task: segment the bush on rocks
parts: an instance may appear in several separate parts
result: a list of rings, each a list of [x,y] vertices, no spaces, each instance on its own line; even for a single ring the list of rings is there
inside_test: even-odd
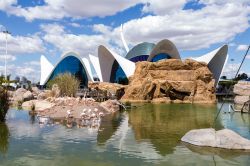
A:
[[[74,76],[69,73],[63,73],[65,74],[61,74],[54,78],[53,80],[49,81],[47,85],[49,89],[52,89],[52,86],[55,93],[56,96],[59,90],[60,92],[60,96],[75,96],[80,84],[79,80]],[[53,87],[54,83],[55,84],[59,87],[57,88]],[[58,90],[55,90],[56,89]]]

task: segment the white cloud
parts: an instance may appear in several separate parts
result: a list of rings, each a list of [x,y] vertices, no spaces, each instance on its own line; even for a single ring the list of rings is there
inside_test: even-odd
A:
[[[142,10],[144,12],[151,12],[158,15],[163,15],[167,14],[171,12],[175,12],[177,9],[177,11],[183,8],[185,4],[188,0],[144,0],[145,4]]]
[[[237,71],[240,65],[240,63],[230,63],[226,64],[226,65],[222,73],[222,75],[224,75],[228,77],[229,78],[234,78]]]
[[[131,20],[124,24],[124,33],[128,43],[134,45],[144,41],[153,42],[157,42],[162,39],[166,38],[172,40],[176,44],[179,49],[188,50],[194,50],[203,48],[207,48],[213,44],[222,43],[227,43],[231,41],[236,35],[245,31],[249,26],[249,19],[250,9],[248,5],[237,3],[227,3],[221,4],[208,5],[199,10],[178,10],[175,12],[169,13],[165,15],[148,16],[141,18]],[[114,33],[119,34],[119,27],[114,30]]]
[[[25,62],[25,65],[30,66],[39,66],[40,68],[40,62],[38,61],[28,61],[30,62]]]
[[[23,7],[17,4],[17,0],[8,0],[5,2],[0,3],[0,10],[7,12],[9,14],[15,15],[20,17],[24,17],[26,20],[31,21],[35,19],[41,19],[56,20],[61,19],[66,17],[79,18],[85,18],[97,16],[101,17],[113,15],[120,11],[122,11],[137,4],[139,0],[121,0],[117,1],[109,0],[81,0],[82,1],[76,0],[44,0],[45,5],[41,5],[32,7]]]
[[[11,79],[13,79],[17,76],[21,76],[20,77],[24,76],[30,80],[33,81],[38,82],[40,78],[40,71],[38,66],[32,66],[25,64],[23,64],[17,65],[12,64],[7,66],[7,75],[10,74],[11,74]],[[4,66],[0,66],[0,74],[4,74],[5,72],[5,68]]]
[[[6,58],[7,63],[9,61],[15,61],[16,59],[16,57],[12,55],[7,55]],[[0,62],[5,62],[5,55],[0,55]]]
[[[82,27],[80,24],[76,23],[72,22],[74,23],[69,23],[69,25],[73,27],[78,28]]]
[[[7,39],[8,43],[8,53],[15,55],[18,54],[25,54],[40,53],[45,51],[45,46],[44,48],[43,42],[37,35],[23,36],[16,36],[8,35]],[[1,33],[0,34],[0,54],[3,54],[5,51],[5,34]]]
[[[235,50],[242,51],[246,51],[248,47],[248,45],[238,45],[237,49]]]
[[[73,51],[78,53],[83,56],[87,56],[90,53],[95,54],[97,50],[98,46],[102,44],[107,45],[109,44],[109,38],[105,37],[105,35],[101,34],[93,35],[89,35],[83,34],[77,35],[70,33],[66,32],[63,26],[56,24],[45,24],[41,26],[41,27],[44,32],[43,38],[46,42],[51,44],[54,46],[63,53]]]

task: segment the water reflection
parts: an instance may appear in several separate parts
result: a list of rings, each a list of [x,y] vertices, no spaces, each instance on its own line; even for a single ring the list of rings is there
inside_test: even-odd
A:
[[[202,147],[196,146],[186,143],[183,142],[182,144],[184,145],[190,150],[195,153],[197,153],[203,155],[208,155],[212,156],[213,155],[217,155],[224,159],[229,159],[238,157],[244,155],[244,156],[248,156],[250,155],[250,151],[242,150],[231,150],[219,148],[206,147]]]
[[[249,158],[249,153],[243,153],[236,151],[231,151],[209,148],[201,148],[183,144],[180,142],[180,138],[188,131],[195,128],[200,128],[211,127],[217,110],[216,105],[165,104],[156,105],[148,104],[127,111],[104,117],[101,121],[98,129],[86,127],[80,128],[75,120],[71,127],[67,127],[67,123],[72,123],[66,120],[55,120],[41,127],[37,118],[25,111],[10,110],[8,114],[7,126],[5,125],[7,135],[1,133],[0,146],[0,150],[7,154],[9,158],[0,158],[1,165],[17,165],[21,162],[25,165],[34,165],[34,161],[38,165],[73,165],[84,165],[87,161],[92,164],[109,165],[203,165],[205,161],[209,165],[216,163],[231,165],[236,164],[247,165]],[[219,117],[216,124],[217,129],[226,127],[232,129],[247,138],[249,138],[250,118],[249,114],[243,114],[237,113],[225,114],[222,112]],[[0,130],[2,133],[4,128],[0,126]],[[6,140],[1,139],[5,135]]]
[[[2,154],[6,154],[8,152],[9,140],[9,131],[8,126],[4,123],[0,123],[0,151]]]
[[[111,114],[106,116],[102,118],[98,132],[97,137],[97,143],[100,145],[105,144],[107,140],[109,140],[114,134],[117,130],[118,128],[121,124],[123,117],[124,114],[123,114],[119,112],[114,113],[116,114]]]
[[[135,134],[135,138],[137,141],[150,140],[157,152],[163,156],[167,154],[173,153],[174,149],[180,141],[181,137],[188,131],[192,129],[199,128],[207,128],[212,126],[213,120],[213,116],[210,114],[214,114],[216,110],[216,106],[212,105],[211,106],[201,105],[182,105],[184,104],[176,105],[166,105],[148,105],[142,108],[137,109],[133,110],[129,113],[129,122]]]

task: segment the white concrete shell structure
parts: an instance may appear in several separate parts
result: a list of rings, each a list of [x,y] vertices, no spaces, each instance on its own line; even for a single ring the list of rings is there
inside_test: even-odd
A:
[[[111,74],[113,65],[115,61],[115,59],[124,72],[127,77],[131,76],[134,74],[135,68],[135,63],[134,63],[123,57],[119,55],[105,47],[101,45],[101,46],[98,47],[98,54],[100,66],[101,74],[102,81],[106,82],[110,82]]]
[[[174,59],[181,59],[178,51],[175,45],[170,40],[164,39],[157,43],[153,50],[151,52],[149,56],[148,61],[152,61],[152,59],[156,56],[160,54],[166,54],[170,56],[169,58]]]
[[[44,85],[48,76],[48,74],[52,72],[54,68],[54,67],[43,54],[40,58],[41,73],[40,78],[40,85]]]
[[[208,67],[213,74],[215,80],[215,84],[216,86],[219,80],[224,67],[227,61],[228,57],[228,45],[225,45],[209,53],[204,55],[197,58],[191,58],[193,59],[200,62],[204,62],[208,64]]]
[[[103,82],[101,70],[99,60],[99,58],[93,55],[89,54],[89,58],[91,63],[92,63],[93,66],[100,81],[101,82]]]
[[[53,72],[62,61],[66,58],[71,56],[77,58],[81,63],[86,73],[86,78],[87,76],[88,81],[93,81],[93,75],[92,75],[90,63],[88,59],[84,57],[80,57],[79,54],[78,54],[74,52],[69,52],[65,54],[61,57],[61,58],[54,67],[44,56],[41,56],[40,62],[41,64],[41,70],[40,85],[46,85],[46,84],[48,81]]]

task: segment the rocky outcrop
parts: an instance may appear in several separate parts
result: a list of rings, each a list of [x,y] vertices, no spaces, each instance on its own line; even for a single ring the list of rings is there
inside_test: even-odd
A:
[[[116,100],[108,100],[103,102],[99,105],[102,107],[108,112],[113,113],[118,111],[119,109],[120,111],[120,103]]]
[[[25,110],[34,110],[38,111],[53,108],[51,107],[55,106],[55,104],[51,102],[44,100],[31,100],[29,101],[23,102],[22,104],[22,108]]]
[[[48,101],[42,100],[41,101],[37,100],[35,103],[35,110],[43,110],[52,108],[55,104]]]
[[[27,91],[27,90],[23,88],[20,88],[18,89],[14,92],[12,100],[14,103],[19,101],[23,101],[23,96]]]
[[[136,63],[136,69],[134,74],[129,80],[129,84],[125,90],[125,94],[122,98],[122,101],[128,101],[133,102],[144,101],[163,102],[170,103],[168,102],[187,103],[215,103],[216,101],[214,82],[213,76],[206,64],[189,59],[182,61],[178,59],[169,59],[156,62],[147,62],[145,61]]]
[[[107,95],[111,94],[115,94],[115,97],[116,95],[119,100],[124,94],[124,91],[126,86],[124,85],[114,83],[102,82],[89,82],[88,85],[89,88],[92,89],[99,90],[107,93]]]
[[[228,129],[225,129],[217,131],[211,128],[207,128],[209,129],[202,129],[192,130],[185,134],[181,139],[181,141],[189,143],[194,145],[201,146],[205,146],[218,148],[233,149],[250,150],[250,140],[247,139],[242,137],[233,131]]]
[[[26,91],[23,95],[23,101],[28,101],[33,99],[34,98],[33,94],[29,91]]]
[[[248,101],[249,99],[250,101],[250,82],[244,81],[239,81],[238,83],[234,85],[234,89],[233,91],[236,95],[234,99],[234,108],[237,110],[241,110],[242,106],[243,108],[244,103]]]

